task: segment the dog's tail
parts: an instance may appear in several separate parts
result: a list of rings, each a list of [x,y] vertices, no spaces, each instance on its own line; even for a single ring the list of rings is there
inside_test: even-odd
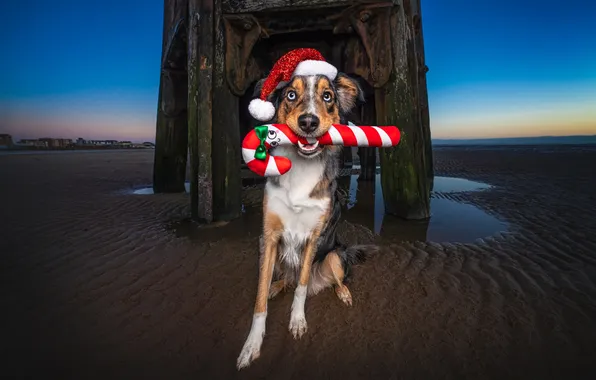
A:
[[[380,251],[380,247],[376,245],[354,245],[347,247],[343,247],[337,250],[337,253],[342,261],[343,267],[344,267],[345,279],[346,280],[350,277],[351,271],[352,266],[358,264],[365,262],[367,258],[376,253]]]
[[[352,245],[354,246],[344,247],[338,253],[340,257],[345,264],[351,265],[355,265],[363,262],[371,255],[379,251],[379,246],[375,245]]]

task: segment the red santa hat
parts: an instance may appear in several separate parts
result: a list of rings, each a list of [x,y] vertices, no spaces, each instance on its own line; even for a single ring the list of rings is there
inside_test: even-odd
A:
[[[274,65],[270,73],[263,84],[259,98],[253,99],[249,105],[249,113],[256,119],[262,121],[269,121],[275,116],[275,108],[273,104],[267,100],[268,96],[275,90],[280,81],[289,81],[293,76],[302,75],[306,76],[311,75],[322,75],[327,76],[330,80],[334,80],[337,75],[337,69],[326,61],[318,50],[310,48],[301,48],[290,51],[280,58]]]

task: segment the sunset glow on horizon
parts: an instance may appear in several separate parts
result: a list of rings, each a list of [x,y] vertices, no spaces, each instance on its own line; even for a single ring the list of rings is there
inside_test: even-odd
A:
[[[449,139],[584,135],[596,135],[596,27],[589,15],[596,14],[596,4],[574,0],[562,8],[560,2],[529,0],[522,6],[513,0],[488,0],[484,2],[422,0],[426,60],[430,70],[427,75],[432,138]],[[0,133],[10,133],[18,139],[45,137],[154,141],[160,66],[163,0],[151,0],[138,7],[136,2],[84,2],[66,0],[55,4],[36,0],[0,4],[0,14],[9,15],[0,28],[4,35],[19,36],[9,39],[5,51],[10,58],[0,61]],[[33,15],[28,11],[33,6],[37,9]],[[35,47],[26,48],[33,40]]]

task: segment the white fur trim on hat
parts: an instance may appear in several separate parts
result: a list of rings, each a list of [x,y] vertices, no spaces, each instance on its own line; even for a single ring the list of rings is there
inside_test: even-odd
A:
[[[248,108],[251,115],[256,119],[262,121],[268,121],[274,118],[275,112],[275,108],[273,104],[269,101],[265,101],[259,98],[254,98],[249,104]]]
[[[325,61],[313,60],[304,60],[298,64],[296,68],[293,73],[293,76],[300,75],[300,76],[321,75],[327,76],[330,80],[334,80],[336,78],[338,70],[334,66],[329,63]]]

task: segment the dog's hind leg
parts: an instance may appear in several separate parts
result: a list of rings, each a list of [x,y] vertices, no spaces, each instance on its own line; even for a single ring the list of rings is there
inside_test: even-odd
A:
[[[343,264],[338,254],[335,251],[328,254],[323,261],[321,270],[325,273],[334,287],[336,294],[340,300],[348,306],[352,306],[352,296],[347,286],[343,282],[345,275]]]
[[[281,280],[276,281],[271,284],[269,292],[269,297],[267,298],[271,299],[278,295],[286,286],[285,280],[281,278]]]
[[[267,212],[265,207],[264,228],[264,248],[262,253],[263,257],[260,263],[258,286],[251,329],[241,352],[237,360],[237,368],[241,369],[248,366],[254,360],[260,356],[260,351],[265,331],[267,311],[267,303],[278,249],[278,245],[281,237],[283,225],[279,217],[275,214]]]

